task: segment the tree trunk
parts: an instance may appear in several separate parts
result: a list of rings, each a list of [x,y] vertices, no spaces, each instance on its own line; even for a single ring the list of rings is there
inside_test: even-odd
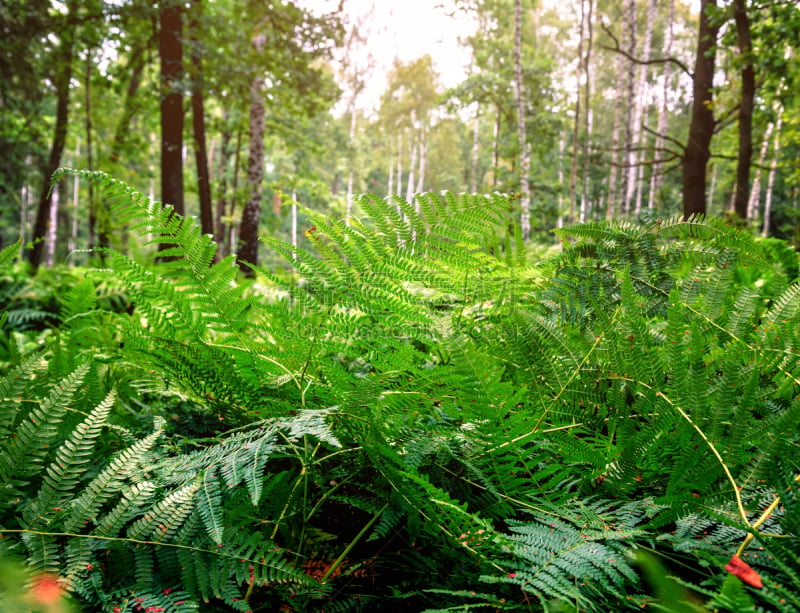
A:
[[[476,103],[475,114],[473,121],[473,136],[471,161],[470,184],[470,192],[474,194],[477,192],[478,186],[478,178],[479,146],[479,130],[480,126],[479,111],[479,107]]]
[[[53,268],[55,261],[58,223],[60,202],[61,188],[60,184],[53,185],[50,212],[50,217],[47,231],[46,242],[46,255],[45,260],[47,268]]]
[[[172,205],[176,213],[184,215],[184,206],[183,165],[182,158],[184,114],[183,116],[181,81],[183,77],[182,58],[182,14],[181,4],[176,0],[161,0],[159,12],[160,25],[159,40],[159,50],[161,69],[161,198],[164,203]]]
[[[258,237],[264,169],[265,105],[264,92],[265,81],[262,70],[255,76],[251,84],[250,95],[250,140],[247,181],[249,197],[242,214],[238,253],[239,267],[246,276],[253,276],[253,271],[248,265],[258,265]],[[257,32],[253,38],[253,47],[260,53],[266,43],[266,35]]]
[[[204,107],[204,84],[201,49],[197,33],[199,26],[199,20],[202,14],[202,0],[193,0],[192,6],[194,10],[190,27],[190,59],[192,70],[192,98],[193,138],[200,209],[201,231],[207,235],[214,236],[214,224],[207,153]]]
[[[230,148],[231,132],[229,124],[229,115],[227,109],[223,109],[223,125],[221,145],[219,160],[216,167],[217,174],[220,178],[220,183],[216,205],[214,225],[215,232],[214,239],[218,246],[218,255],[221,259],[225,253],[224,245],[225,239],[225,225],[223,220],[225,216],[226,202],[226,196],[228,181],[228,168],[230,160],[229,150]]]
[[[633,62],[628,62],[628,68],[626,72],[625,89],[625,96],[626,100],[625,115],[624,156],[626,169],[623,175],[624,179],[623,183],[624,187],[622,202],[622,211],[626,216],[630,211],[630,197],[635,176],[633,172],[635,159],[633,148],[633,139],[636,103],[634,97],[636,66]],[[626,52],[633,58],[636,51],[636,5],[635,0],[626,0],[623,21],[628,36]]]
[[[355,93],[351,98],[350,103],[350,115],[349,138],[349,144],[351,148],[349,160],[346,209],[345,218],[345,223],[349,226],[352,215],[353,193],[354,187],[355,161],[353,158],[353,151],[355,140],[357,118],[355,105],[356,99]]]
[[[530,186],[529,181],[530,155],[526,136],[525,113],[525,95],[522,71],[521,40],[522,26],[522,0],[515,0],[515,24],[514,57],[516,88],[517,102],[519,153],[519,173],[521,217],[521,230],[523,241],[529,238],[531,229],[530,222]]]
[[[580,0],[580,17],[578,51],[578,68],[576,76],[576,88],[575,107],[573,124],[572,145],[572,156],[570,178],[570,191],[569,224],[575,221],[575,206],[577,195],[577,177],[578,161],[579,133],[581,113],[581,91],[580,87],[582,67],[582,63],[585,34],[585,0]]]
[[[427,150],[426,131],[424,125],[420,133],[420,145],[418,178],[417,180],[416,193],[418,194],[423,192],[427,159]],[[418,201],[415,207],[417,212],[419,212],[419,204]]]
[[[617,98],[615,106],[612,130],[611,161],[611,166],[608,179],[608,193],[606,215],[607,220],[611,220],[615,218],[618,182],[617,178],[618,172],[618,163],[620,147],[620,126],[624,101],[625,73],[623,69],[624,65],[624,57],[619,53],[616,60],[617,72]]]
[[[584,127],[583,162],[583,181],[580,220],[584,224],[589,218],[591,207],[589,184],[590,176],[590,147],[592,130],[590,101],[591,91],[591,74],[590,67],[593,31],[592,27],[593,5],[593,0],[588,0],[588,8],[586,12],[586,29],[585,54],[583,64],[584,77],[585,81],[584,88]]]
[[[741,219],[747,219],[752,153],[752,121],[756,86],[754,69],[753,65],[750,23],[744,0],[734,0],[733,7],[737,33],[737,39],[742,63],[741,70],[741,98],[739,106],[738,131],[739,140],[737,166],[737,182],[735,204],[735,213]]]
[[[637,218],[641,211],[643,184],[643,167],[641,161],[642,126],[647,120],[644,110],[645,90],[647,82],[647,65],[641,64],[639,68],[639,77],[636,94],[636,105],[634,123],[634,154],[637,164],[634,168],[634,178],[633,185],[635,192],[634,196],[635,202],[634,211]],[[650,0],[647,23],[642,52],[642,61],[649,61],[651,48],[653,26],[656,12],[656,0]]]
[[[716,0],[701,0],[700,20],[693,83],[693,99],[688,139],[683,158],[683,215],[685,220],[694,215],[704,215],[706,211],[706,202],[705,198],[707,167],[710,156],[710,146],[715,123],[712,109],[713,95],[713,82],[716,54],[716,44],[719,26],[712,23],[710,13],[716,9]]]
[[[780,152],[780,135],[782,124],[782,114],[779,114],[777,122],[775,132],[773,150],[773,157],[768,178],[768,182],[764,210],[764,218],[762,230],[762,237],[768,237],[770,230],[770,220],[774,183]]]
[[[410,154],[409,171],[407,179],[406,196],[406,202],[411,203],[414,197],[414,192],[415,188],[414,179],[417,151],[418,153],[418,144],[415,143],[410,149]]]
[[[651,211],[655,209],[656,201],[663,182],[663,177],[658,159],[662,153],[668,128],[668,96],[670,89],[671,63],[667,62],[663,67],[662,77],[663,83],[661,107],[659,115],[655,145],[655,162],[652,169],[648,207]],[[664,57],[671,57],[674,38],[675,0],[670,0],[670,4]]]
[[[75,2],[67,2],[68,13],[56,59],[57,63],[55,81],[57,104],[53,139],[47,163],[42,170],[42,184],[32,236],[33,245],[27,256],[34,273],[43,261],[45,243],[51,218],[52,196],[50,185],[51,176],[58,169],[65,145],[68,125],[70,83],[72,76],[72,66],[74,51],[74,26],[68,23],[74,14]]]
[[[756,172],[752,185],[748,202],[747,220],[755,219],[759,216],[760,208],[761,172],[761,168],[764,164],[768,153],[772,132],[775,126],[775,122],[770,122],[767,127],[764,134],[759,156],[758,165],[759,167]]]

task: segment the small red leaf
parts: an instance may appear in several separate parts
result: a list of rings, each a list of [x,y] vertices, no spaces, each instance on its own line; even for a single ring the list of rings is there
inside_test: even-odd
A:
[[[726,570],[738,578],[743,582],[755,588],[763,588],[763,583],[759,574],[738,556],[734,554],[725,568]]]

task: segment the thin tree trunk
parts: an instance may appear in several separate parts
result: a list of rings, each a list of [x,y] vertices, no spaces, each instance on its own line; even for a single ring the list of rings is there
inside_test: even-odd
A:
[[[50,209],[50,217],[47,231],[46,242],[46,253],[45,260],[47,268],[52,268],[55,263],[56,246],[57,240],[57,235],[61,188],[61,184],[54,184],[52,191],[52,203]]]
[[[515,0],[515,24],[514,57],[516,87],[519,152],[519,171],[521,218],[521,230],[523,241],[528,239],[531,231],[530,222],[530,186],[529,182],[530,156],[526,137],[525,110],[526,104],[522,68],[521,42],[522,24],[522,0]]]
[[[193,0],[192,6],[193,12],[192,19],[189,27],[190,33],[190,61],[192,69],[192,93],[193,141],[195,156],[197,181],[200,209],[201,231],[207,235],[214,236],[214,227],[206,137],[204,106],[204,79],[202,61],[201,43],[198,37],[199,20],[202,15],[202,0]]]
[[[733,0],[733,9],[736,26],[738,44],[742,61],[741,72],[741,97],[739,107],[738,130],[739,140],[737,166],[737,185],[735,203],[735,213],[741,219],[747,219],[752,151],[752,121],[756,86],[755,81],[755,74],[753,65],[750,23],[744,0]]]
[[[390,138],[390,145],[392,145],[390,149],[389,168],[389,172],[387,190],[387,198],[391,199],[393,192],[393,187],[394,169],[395,165],[393,157],[391,151],[393,150],[393,138]]]
[[[712,109],[713,97],[713,83],[716,55],[716,44],[719,26],[712,23],[711,14],[716,8],[716,0],[701,0],[700,20],[693,83],[693,99],[688,139],[683,158],[683,215],[685,219],[698,214],[702,215],[706,213],[706,189],[707,167],[710,156],[710,146],[715,123]]]
[[[415,186],[414,181],[414,177],[418,145],[414,144],[410,149],[409,173],[407,178],[406,197],[406,202],[411,203],[413,199]]]
[[[88,218],[88,229],[89,249],[91,250],[98,246],[102,249],[109,247],[108,226],[110,221],[107,214],[100,221],[99,241],[96,246],[95,240],[98,222],[98,208],[94,198],[93,187],[93,181],[87,182]],[[91,95],[91,79],[92,57],[91,50],[87,50],[87,54],[85,66],[84,101],[86,149],[86,162],[87,170],[93,171],[93,153]],[[102,262],[103,256],[102,250],[99,256]]]
[[[780,136],[782,125],[782,114],[779,114],[775,130],[773,149],[773,156],[768,177],[768,182],[766,195],[765,199],[764,216],[762,231],[762,237],[768,237],[770,230],[770,223],[771,209],[773,194],[774,183],[780,152]]]
[[[248,265],[258,265],[258,236],[261,206],[262,186],[264,175],[264,162],[265,110],[264,92],[265,80],[262,71],[258,71],[251,84],[250,95],[250,135],[247,182],[249,197],[242,214],[241,226],[239,238],[238,259],[242,272],[247,276],[253,276],[253,271]],[[253,45],[257,52],[261,52],[266,42],[266,36],[258,31],[253,38]]]
[[[349,142],[351,149],[348,173],[347,196],[346,207],[345,222],[349,227],[352,214],[354,179],[355,169],[354,171],[355,162],[353,153],[355,138],[357,117],[355,107],[356,95],[354,94],[351,99],[350,108],[350,113]]]
[[[53,139],[48,160],[42,171],[42,184],[32,236],[33,245],[27,255],[34,273],[43,261],[45,243],[51,218],[52,196],[50,185],[51,176],[58,169],[66,141],[69,113],[69,98],[74,50],[74,33],[73,26],[68,24],[65,28],[58,51],[55,81],[57,104]],[[75,14],[75,2],[67,2],[68,12],[67,21]]]
[[[293,189],[292,194],[291,219],[291,238],[293,249],[293,260],[296,261],[297,259],[296,253],[298,245],[297,228],[297,206],[296,193]]]
[[[402,148],[402,131],[398,133],[397,156],[397,165],[396,188],[396,195],[401,197],[402,193]]]
[[[761,168],[764,165],[769,148],[772,133],[775,126],[775,122],[770,122],[765,131],[759,155],[758,167],[753,181],[748,202],[747,220],[755,219],[759,216],[760,210],[761,172]]]
[[[590,97],[591,93],[591,75],[590,66],[592,46],[593,29],[592,31],[593,0],[588,0],[588,9],[586,13],[586,38],[585,42],[586,48],[583,65],[585,83],[584,88],[584,129],[583,162],[583,181],[581,207],[581,223],[588,221],[591,207],[589,186],[590,172],[590,165],[591,117]]]
[[[608,193],[606,214],[606,218],[610,220],[614,219],[616,211],[618,182],[618,165],[620,145],[620,125],[622,117],[622,110],[624,103],[625,71],[623,70],[624,64],[624,57],[619,53],[616,60],[617,78],[617,88],[616,86],[617,98],[614,111],[612,131],[611,166],[608,179]]]
[[[659,115],[655,145],[655,162],[652,169],[648,206],[649,210],[654,210],[656,205],[655,201],[659,194],[663,181],[660,162],[658,160],[665,143],[665,138],[668,128],[668,97],[670,90],[671,63],[667,62],[663,66],[662,77],[663,83],[661,107]],[[674,38],[675,4],[675,0],[670,0],[669,15],[667,27],[666,42],[664,53],[664,57],[671,57]]]
[[[634,123],[634,155],[637,165],[633,168],[634,174],[633,187],[635,191],[634,196],[635,201],[634,210],[637,218],[641,211],[643,186],[642,181],[644,170],[640,162],[642,157],[640,150],[642,139],[642,126],[646,121],[644,106],[645,92],[647,81],[647,66],[643,64],[639,66],[639,77],[636,94],[636,105]],[[648,12],[648,16],[642,52],[642,61],[649,61],[650,57],[653,27],[656,11],[656,0],[650,0]]]
[[[577,180],[579,137],[579,132],[581,113],[581,90],[580,85],[581,81],[582,63],[585,32],[585,0],[580,0],[580,18],[578,52],[578,67],[576,83],[575,111],[573,124],[572,145],[572,157],[570,177],[570,193],[569,222],[572,223],[575,219],[575,206],[577,194]]]
[[[217,170],[220,181],[218,196],[216,206],[214,228],[215,230],[214,239],[218,246],[218,254],[220,258],[225,256],[225,241],[226,229],[223,220],[225,216],[226,202],[226,196],[228,181],[228,168],[230,160],[229,150],[230,146],[231,134],[229,123],[229,114],[226,108],[223,111],[223,126],[221,148]]]
[[[234,155],[233,172],[229,215],[229,219],[233,220],[235,218],[237,201],[242,141],[243,131],[241,127],[237,127],[237,141]],[[236,224],[231,221],[228,228],[228,232],[226,240],[226,247],[225,252],[226,256],[231,255],[235,251],[237,243]]]
[[[629,61],[626,73],[625,90],[626,105],[624,145],[626,170],[623,174],[624,180],[624,187],[622,203],[622,211],[626,216],[630,211],[631,197],[635,175],[633,172],[635,159],[635,153],[633,149],[633,139],[636,108],[637,103],[634,98],[634,94],[636,67],[634,63]],[[628,37],[626,50],[630,57],[634,57],[636,50],[636,0],[626,0],[623,20]]]
[[[418,194],[423,192],[427,159],[427,144],[425,127],[423,126],[420,135],[420,143],[419,166],[416,193]],[[415,210],[419,213],[419,202],[415,206]]]
[[[501,114],[501,110],[498,105],[496,108],[496,114],[493,132],[493,146],[492,179],[492,188],[495,189],[498,184],[499,152],[499,137],[502,117]]]
[[[475,114],[473,121],[473,137],[472,148],[470,180],[470,192],[474,194],[477,192],[478,186],[478,180],[479,146],[479,130],[480,126],[479,111],[479,107],[476,103]]]

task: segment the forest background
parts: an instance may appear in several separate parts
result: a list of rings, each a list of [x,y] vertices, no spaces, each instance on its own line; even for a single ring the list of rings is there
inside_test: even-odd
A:
[[[202,221],[203,231],[216,237],[222,255],[237,253],[240,261],[257,262],[259,232],[302,243],[306,225],[295,204],[340,217],[351,216],[354,193],[399,194],[411,202],[416,193],[445,190],[513,193],[524,237],[550,241],[548,230],[575,221],[701,214],[734,214],[763,234],[800,241],[798,198],[798,118],[800,11],[793,1],[726,1],[574,0],[558,3],[523,0],[453,0],[438,7],[475,22],[475,32],[461,41],[470,67],[462,83],[445,90],[430,56],[394,64],[377,107],[364,107],[364,89],[379,76],[366,44],[371,14],[351,15],[343,3],[318,3],[323,13],[292,2],[125,2],[9,0],[0,9],[2,68],[0,83],[0,244],[31,243],[26,257],[35,267],[66,259],[78,264],[87,257],[74,248],[124,244],[125,236],[91,188],[75,177],[50,191],[50,176],[61,165],[102,170]]]

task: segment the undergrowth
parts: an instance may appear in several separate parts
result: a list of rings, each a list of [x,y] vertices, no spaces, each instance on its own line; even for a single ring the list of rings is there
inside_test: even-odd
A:
[[[359,202],[362,217],[345,222],[309,214],[311,251],[265,239],[285,263],[281,270],[256,269],[255,281],[241,282],[233,258],[215,261],[215,245],[194,224],[104,174],[61,170],[93,181],[131,233],[168,247],[157,262],[137,261],[115,250],[104,253],[105,269],[88,271],[44,309],[3,294],[0,418],[0,544],[6,563],[18,563],[31,582],[50,576],[83,611],[511,611],[699,611],[800,610],[800,569],[797,426],[800,421],[800,288],[751,236],[714,219],[665,220],[646,225],[596,223],[560,229],[564,250],[540,267],[528,267],[506,198],[425,194],[414,204],[364,195]],[[3,289],[27,283],[14,264],[17,246],[0,252]],[[742,582],[724,569],[735,554],[764,582],[760,588]],[[31,605],[6,589],[0,596],[3,611]]]

